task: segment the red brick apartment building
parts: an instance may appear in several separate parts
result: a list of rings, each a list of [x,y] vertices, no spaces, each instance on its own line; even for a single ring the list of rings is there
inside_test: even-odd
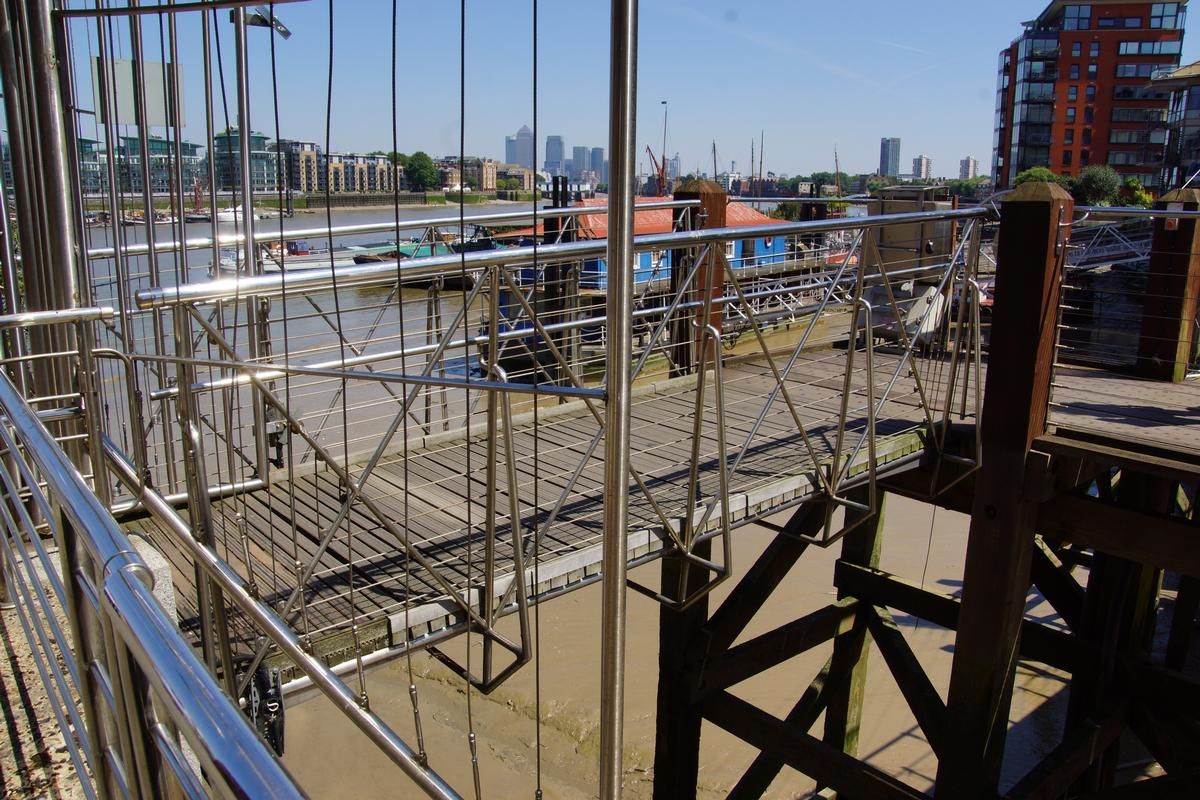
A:
[[[1034,20],[1024,23],[1025,31],[1000,53],[993,152],[993,173],[998,188],[1011,187],[1017,174],[1032,166],[1045,166],[1060,174],[1076,175],[1087,164],[1109,164],[1124,177],[1135,177],[1156,191],[1161,173],[1168,91],[1149,87],[1152,75],[1179,67],[1186,2],[1157,3],[1101,0],[1085,3],[1054,1]]]

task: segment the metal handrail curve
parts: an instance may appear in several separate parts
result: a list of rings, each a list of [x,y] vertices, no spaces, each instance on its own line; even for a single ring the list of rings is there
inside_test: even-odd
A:
[[[49,503],[97,567],[97,590],[101,612],[112,626],[119,644],[124,647],[168,717],[192,748],[210,790],[219,796],[245,798],[300,798],[304,795],[231,699],[221,689],[152,594],[147,566],[64,452],[6,375],[0,372],[0,407],[25,458],[38,470]],[[197,777],[189,771],[175,776],[182,786],[194,785]],[[173,769],[189,770],[186,763],[164,758]],[[87,754],[92,765],[105,756],[96,752]],[[74,631],[80,631],[80,620],[72,619]],[[81,664],[84,675],[95,665]],[[124,705],[128,698],[116,698],[117,705]],[[133,698],[134,707],[140,707],[140,698]]]

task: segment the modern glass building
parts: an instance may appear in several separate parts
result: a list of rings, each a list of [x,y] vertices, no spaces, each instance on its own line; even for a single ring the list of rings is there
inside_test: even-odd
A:
[[[1200,60],[1174,71],[1156,77],[1152,82],[1155,88],[1171,92],[1166,119],[1166,136],[1161,183],[1163,190],[1181,187],[1190,180],[1200,172]]]
[[[1035,19],[1025,23],[1025,31],[999,54],[992,166],[997,188],[1010,187],[1020,171],[1042,165],[1060,174],[1075,175],[1088,164],[1109,164],[1125,177],[1133,177],[1154,190],[1159,186],[1168,92],[1150,85],[1152,76],[1178,67],[1181,52],[1186,1],[1167,3],[1131,2],[1127,0],[1095,0],[1087,4],[1055,0]]]
[[[883,137],[881,141],[879,174],[884,177],[897,177],[900,173],[900,139],[895,137]]]
[[[238,129],[231,128],[215,135],[213,156],[218,191],[238,191],[241,187],[241,167],[240,163],[241,139]],[[254,192],[268,192],[277,191],[279,187],[280,173],[278,166],[278,154],[267,146],[268,137],[264,134],[252,131],[249,137],[250,149],[251,183]]]

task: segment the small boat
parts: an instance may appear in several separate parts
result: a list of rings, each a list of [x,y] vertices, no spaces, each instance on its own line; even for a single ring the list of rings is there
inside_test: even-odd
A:
[[[208,212],[194,211],[186,213],[184,218],[186,222],[212,222],[212,215]]]
[[[216,213],[216,220],[219,222],[241,222],[244,217],[244,211],[241,205],[228,207],[220,210]]]
[[[215,278],[237,274],[244,260],[244,250],[240,248],[220,248],[218,263],[209,265],[209,278]]]

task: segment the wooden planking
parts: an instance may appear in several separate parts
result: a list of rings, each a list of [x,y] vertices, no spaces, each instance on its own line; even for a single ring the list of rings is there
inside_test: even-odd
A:
[[[434,435],[427,448],[410,447],[406,463],[398,439],[368,479],[362,491],[403,534],[392,534],[360,500],[320,560],[305,593],[305,605],[316,628],[338,627],[353,614],[364,620],[397,611],[410,594],[413,604],[435,600],[444,594],[422,569],[406,575],[405,537],[460,587],[470,572],[479,581],[485,489],[486,444],[479,435],[469,443],[471,475],[467,475],[468,444],[462,436]],[[228,554],[241,573],[247,575],[236,533],[239,513],[246,519],[254,579],[269,599],[282,600],[295,584],[292,547],[305,563],[314,556],[320,536],[341,507],[341,489],[333,473],[308,466],[290,482],[277,482],[271,490],[213,504],[218,523],[230,532]],[[533,523],[546,520],[600,425],[578,402],[574,412],[546,408],[535,440],[531,413],[518,414],[513,439],[523,540],[528,548]],[[666,514],[683,517],[695,402],[694,390],[672,380],[640,393],[633,404],[632,460]],[[813,489],[794,477],[811,474],[814,467],[782,396],[777,395],[730,485],[731,494],[750,498],[754,507],[736,506],[734,517],[768,510]],[[819,458],[828,457],[833,445],[845,366],[845,351],[815,351],[798,360],[786,383]],[[603,443],[584,468],[540,548],[543,560],[565,556],[597,546],[601,539]],[[739,453],[775,382],[769,368],[761,362],[746,361],[725,366],[724,400],[727,448]],[[1075,369],[1069,377],[1078,396],[1123,396],[1149,407],[1165,385],[1109,376]],[[886,436],[924,427],[924,415],[906,366],[880,413],[879,431]],[[705,494],[716,490],[715,393],[710,381],[700,451],[707,457],[700,474]],[[860,357],[856,360],[848,441],[853,446],[862,430],[866,374]],[[194,615],[191,565],[181,554],[168,552],[181,595],[181,613]],[[503,540],[498,551],[509,560],[507,479],[503,443],[499,451],[498,522]],[[660,520],[631,480],[631,529],[659,529]],[[928,393],[940,406],[948,377],[948,366],[917,359]],[[876,350],[877,402],[900,357],[894,350]],[[1189,408],[1190,386],[1167,386],[1169,407]],[[170,537],[151,520],[129,525],[144,530],[161,547]],[[354,609],[349,606],[346,582],[351,558],[356,576]],[[468,516],[472,524],[472,564],[465,559]],[[890,459],[912,448],[908,446],[879,457]],[[1164,412],[1134,409],[1153,418]],[[364,465],[350,468],[356,481]],[[1200,423],[1188,435],[1200,437]]]

